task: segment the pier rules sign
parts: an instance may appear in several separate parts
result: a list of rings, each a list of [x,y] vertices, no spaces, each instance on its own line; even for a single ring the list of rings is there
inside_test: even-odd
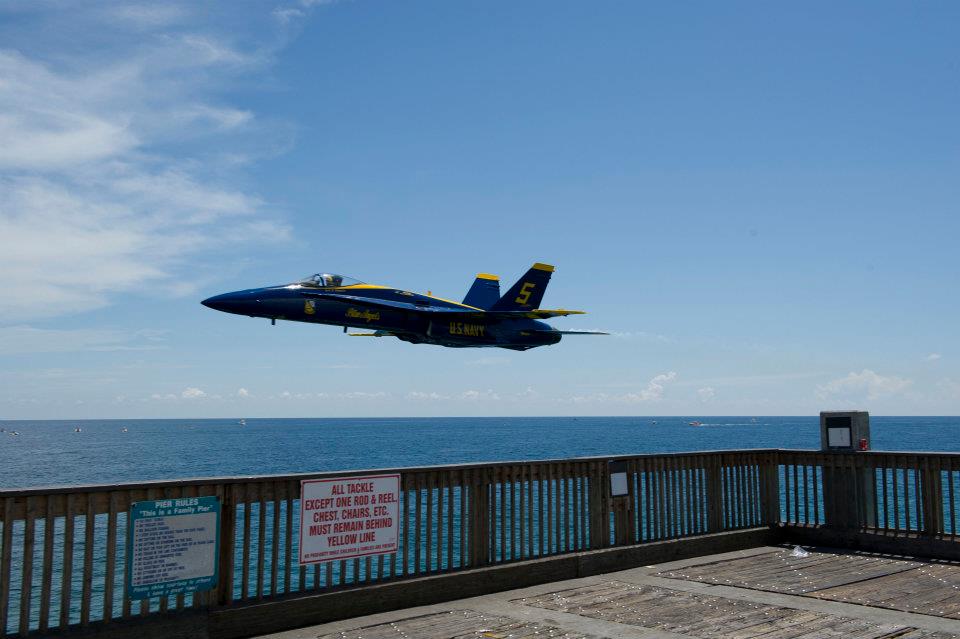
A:
[[[398,536],[400,474],[329,479],[303,480],[301,484],[301,511],[299,557],[301,565],[393,552],[397,550]]]
[[[213,589],[217,582],[220,511],[220,500],[213,496],[177,498],[137,502],[131,505],[128,544],[127,589],[129,598],[133,600]]]

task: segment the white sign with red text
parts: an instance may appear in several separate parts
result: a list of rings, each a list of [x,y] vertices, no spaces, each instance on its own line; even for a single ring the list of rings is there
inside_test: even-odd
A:
[[[301,513],[299,555],[299,564],[309,564],[379,554],[396,552],[398,543],[400,474],[307,480],[301,481]]]

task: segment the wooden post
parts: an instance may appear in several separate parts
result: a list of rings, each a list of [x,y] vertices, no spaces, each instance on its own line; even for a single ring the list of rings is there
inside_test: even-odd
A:
[[[777,454],[773,453],[767,453],[759,456],[760,474],[759,478],[761,525],[776,526],[779,519],[779,479]]]
[[[589,462],[589,493],[590,549],[599,549],[609,544],[609,529],[604,519],[605,509],[605,503],[603,482],[598,462]]]
[[[470,493],[470,506],[471,522],[470,541],[471,567],[483,566],[489,564],[489,528],[488,524],[489,512],[489,493],[486,472],[482,469],[476,469],[473,474],[473,482]]]
[[[715,455],[706,459],[706,466],[705,470],[706,480],[707,508],[707,532],[712,533],[723,531],[723,503],[722,494],[723,486],[721,456]]]
[[[221,505],[221,520],[218,577],[218,582],[217,586],[218,596],[217,600],[220,605],[227,605],[233,602],[233,587],[234,573],[233,566],[235,539],[235,503],[236,489],[228,485],[221,485],[218,489]]]
[[[925,536],[934,537],[943,535],[944,527],[943,491],[942,486],[940,462],[938,458],[932,457],[927,457],[922,464],[922,469],[918,468],[921,480],[921,493],[923,518],[923,532]]]

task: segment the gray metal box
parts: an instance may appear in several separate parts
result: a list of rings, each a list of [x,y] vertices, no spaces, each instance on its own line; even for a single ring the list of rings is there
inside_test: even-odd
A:
[[[870,434],[869,413],[865,411],[821,411],[820,417],[821,449],[833,451],[865,451],[870,449]]]

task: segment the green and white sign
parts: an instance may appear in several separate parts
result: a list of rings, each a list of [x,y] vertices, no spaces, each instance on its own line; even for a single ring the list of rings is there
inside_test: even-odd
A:
[[[138,502],[131,505],[128,540],[127,589],[129,598],[133,600],[209,590],[215,587],[218,577],[220,503],[218,497],[189,497]]]

